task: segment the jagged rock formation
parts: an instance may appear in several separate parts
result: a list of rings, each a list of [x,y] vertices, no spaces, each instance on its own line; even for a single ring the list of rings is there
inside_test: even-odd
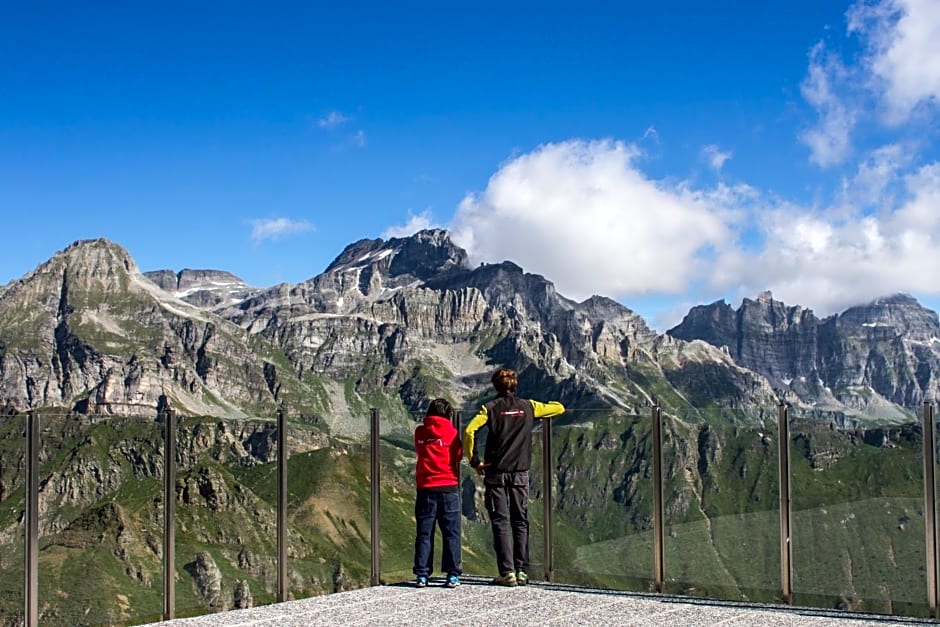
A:
[[[226,416],[246,415],[267,407],[272,412],[285,388],[303,388],[287,369],[280,369],[261,352],[253,350],[250,337],[241,329],[219,317],[171,296],[144,277],[126,251],[105,240],[78,241],[26,276],[0,289],[0,392],[5,406],[14,408],[59,407],[86,413],[109,414],[153,414],[164,395],[174,407],[193,413]]]
[[[718,347],[725,347],[737,363],[768,378],[775,387],[792,392],[796,398],[816,406],[864,409],[869,413],[891,415],[891,404],[909,407],[940,398],[940,324],[937,313],[924,308],[909,295],[899,294],[848,309],[843,313],[819,319],[809,310],[775,301],[768,291],[755,300],[745,299],[736,311],[723,301],[693,308],[679,326],[667,331],[668,335],[687,341],[699,339]]]
[[[323,274],[293,287],[282,285],[261,292],[234,307],[219,310],[220,314],[279,347],[295,366],[298,376],[353,379],[358,394],[392,393],[409,409],[418,410],[432,392],[448,392],[460,402],[471,399],[485,387],[485,378],[495,362],[517,367],[528,390],[552,389],[554,394],[583,407],[612,407],[631,412],[653,402],[652,385],[636,385],[635,377],[673,393],[661,394],[666,402],[689,403],[683,398],[704,396],[694,380],[704,371],[715,370],[724,385],[710,387],[707,403],[728,406],[773,402],[772,390],[757,377],[733,364],[727,355],[702,343],[693,347],[653,333],[641,318],[621,304],[599,296],[578,304],[557,294],[552,283],[509,262],[468,268],[465,252],[454,245],[445,231],[424,231],[408,239],[364,240],[346,248]]]
[[[204,601],[207,607],[218,610],[228,609],[222,597],[222,575],[211,554],[207,552],[200,552],[194,556],[193,560],[185,565],[185,570],[193,577],[193,584],[198,594]]]
[[[253,607],[254,603],[253,597],[251,593],[249,584],[246,580],[241,580],[236,583],[233,598],[233,609],[244,609]]]
[[[151,594],[161,572],[162,422],[153,418],[160,402],[179,410],[175,490],[180,558],[188,562],[179,587],[205,608],[247,607],[276,588],[274,494],[270,464],[278,450],[273,422],[253,419],[283,406],[294,421],[287,433],[291,467],[289,551],[291,588],[306,595],[353,588],[368,580],[368,455],[352,436],[365,431],[370,406],[383,410],[383,446],[392,453],[383,470],[383,518],[399,529],[412,524],[410,418],[431,396],[445,395],[466,409],[489,393],[489,374],[497,364],[517,368],[526,394],[562,400],[573,412],[555,421],[557,513],[586,549],[585,582],[598,564],[610,563],[606,542],[649,530],[652,520],[649,404],[663,406],[668,519],[678,525],[710,525],[731,503],[752,514],[774,506],[775,433],[777,392],[786,387],[795,402],[813,403],[794,419],[795,456],[814,474],[840,469],[843,478],[870,481],[871,447],[894,454],[917,446],[917,430],[887,425],[861,429],[847,412],[914,402],[936,392],[937,315],[900,295],[823,320],[764,295],[735,311],[723,303],[693,309],[677,330],[658,336],[629,308],[599,295],[578,303],[559,295],[550,281],[508,262],[471,267],[446,232],[432,229],[408,238],[360,241],[347,247],[323,273],[301,283],[253,290],[228,273],[203,271],[141,273],[124,249],[104,240],[78,241],[20,280],[0,288],[0,398],[11,419],[0,419],[0,551],[21,545],[22,425],[12,413],[32,407],[53,418],[43,432],[40,501],[45,577],[64,586],[76,581],[114,590],[138,581],[140,594]],[[463,513],[468,526],[487,525],[479,483],[463,477]],[[736,540],[718,548],[709,576],[723,574],[742,544]],[[889,509],[890,533],[902,533],[916,508],[905,503],[899,516]],[[77,622],[70,606],[50,604],[42,619]],[[886,494],[917,493],[906,467]],[[96,567],[76,573],[72,551],[93,556]],[[540,465],[533,470],[533,498],[541,498]],[[467,560],[490,554],[488,542],[467,552]],[[820,421],[819,404],[838,409]],[[407,544],[382,549],[409,552]]]
[[[144,276],[175,297],[201,308],[210,309],[237,304],[259,291],[245,283],[242,279],[232,273],[216,270],[200,270],[184,269],[178,273],[167,269],[145,272]]]
[[[677,411],[714,407],[745,409],[775,404],[777,390],[790,390],[799,401],[833,409],[878,410],[890,417],[894,405],[916,405],[938,393],[938,317],[909,297],[895,296],[819,321],[811,311],[777,302],[767,293],[735,310],[723,302],[692,309],[682,324],[659,337],[630,309],[599,295],[578,304],[558,294],[550,281],[508,262],[468,268],[466,252],[454,245],[446,231],[428,230],[407,238],[362,241],[349,245],[320,275],[298,284],[254,290],[230,273],[209,270],[157,271],[142,275],[125,250],[104,240],[77,242],[25,277],[0,289],[0,392],[6,405],[18,408],[53,406],[89,413],[151,412],[163,395],[173,405],[195,413],[224,416],[251,414],[288,403],[339,432],[362,432],[365,398],[388,398],[403,411],[418,411],[429,395],[446,394],[459,403],[472,401],[486,388],[485,376],[495,363],[516,367],[531,394],[548,389],[574,407],[635,411],[654,401]]]

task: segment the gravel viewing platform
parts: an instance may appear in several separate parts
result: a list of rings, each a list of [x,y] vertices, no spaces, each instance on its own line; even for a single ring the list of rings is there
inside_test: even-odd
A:
[[[529,625],[629,625],[633,626],[748,625],[791,627],[920,625],[927,624],[940,625],[940,621],[832,611],[787,606],[746,604],[661,595],[605,591],[554,584],[534,582],[525,587],[507,588],[489,585],[489,578],[465,577],[457,589],[444,588],[442,579],[433,578],[427,588],[417,589],[409,583],[373,587],[259,607],[150,624],[182,627],[392,625],[510,626]]]

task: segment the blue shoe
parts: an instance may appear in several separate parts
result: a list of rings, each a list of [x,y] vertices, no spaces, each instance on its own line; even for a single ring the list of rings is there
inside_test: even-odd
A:
[[[444,587],[451,588],[457,588],[460,584],[459,577],[456,575],[449,575],[446,582]]]
[[[425,576],[418,576],[415,581],[415,587],[419,588],[423,588],[427,587],[428,583],[428,578]]]

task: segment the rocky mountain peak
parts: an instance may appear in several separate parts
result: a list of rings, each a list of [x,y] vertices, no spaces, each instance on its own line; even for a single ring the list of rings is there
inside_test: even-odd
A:
[[[895,294],[820,320],[808,309],[774,300],[769,292],[764,292],[755,300],[745,299],[736,311],[723,301],[693,308],[680,324],[667,332],[671,336],[688,341],[700,339],[719,347],[726,346],[736,362],[767,377],[775,387],[792,391],[805,401],[824,405],[835,401],[853,408],[886,402],[913,407],[940,393],[940,327],[936,313],[923,307],[908,294]]]
[[[365,271],[381,274],[397,287],[413,281],[425,281],[449,270],[467,267],[467,252],[454,244],[446,229],[423,230],[407,238],[377,239],[364,239],[350,245],[327,267],[324,274],[353,270]]]
[[[64,281],[74,288],[79,288],[84,286],[109,289],[126,287],[129,276],[139,273],[139,269],[127,250],[120,246],[103,238],[78,240],[20,279],[15,283],[26,284],[37,281],[59,283]]]
[[[164,396],[176,406],[205,415],[242,415],[231,401],[237,396],[273,403],[273,382],[262,395],[247,389],[266,377],[262,360],[245,348],[247,338],[243,330],[224,319],[175,298],[144,277],[126,250],[102,238],[76,242],[0,292],[0,388],[4,393],[3,403],[18,408],[53,406],[89,413],[115,413],[152,412]]]
[[[884,338],[904,336],[915,341],[930,342],[936,338],[940,339],[940,321],[936,312],[925,308],[909,294],[899,293],[877,299],[867,304],[849,308],[838,316],[838,325],[845,329],[853,329],[864,335],[874,334]]]
[[[210,309],[226,306],[236,305],[260,291],[250,286],[239,277],[229,272],[219,270],[186,268],[178,272],[168,269],[144,272],[144,276],[174,296],[199,307]]]
[[[388,239],[363,239],[346,247],[323,273],[290,289],[290,301],[304,301],[316,311],[331,313],[348,313],[367,303],[386,298],[400,289],[421,286],[427,281],[467,268],[467,252],[453,243],[447,231],[438,229],[421,231],[409,237]],[[248,308],[256,308],[271,300],[263,297],[259,302],[246,303]]]

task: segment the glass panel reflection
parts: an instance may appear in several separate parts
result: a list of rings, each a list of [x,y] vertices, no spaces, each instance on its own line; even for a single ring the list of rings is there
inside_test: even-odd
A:
[[[177,428],[176,511],[175,529],[176,615],[181,617],[262,605],[274,601],[277,581],[276,558],[276,423],[269,419],[255,419],[204,417],[180,417]]]
[[[624,590],[650,590],[653,571],[653,522],[651,424],[650,416],[627,412],[570,410],[562,416],[552,419],[554,488],[553,535],[555,578],[557,582]]]
[[[498,575],[493,544],[493,537],[488,515],[485,505],[483,478],[464,460],[461,464],[461,516],[463,573],[493,577]],[[464,429],[480,408],[480,404],[466,405],[461,411],[460,432],[462,437]],[[487,429],[482,429],[475,434],[475,449],[481,454],[485,449]],[[533,516],[530,504],[530,521]]]
[[[926,616],[925,527],[923,512],[923,482],[922,429],[917,419],[919,408],[911,410],[908,416],[890,421],[840,412],[790,409],[793,522],[793,568],[794,602],[798,604],[903,615]]]
[[[689,411],[677,416],[664,417],[663,433],[664,495],[664,566],[667,591],[694,596],[756,602],[782,602],[780,575],[778,448],[776,406],[763,410],[745,412],[721,409]]]
[[[25,532],[25,485],[26,415],[14,415],[0,417],[0,625],[16,625],[24,622]]]
[[[381,562],[381,581],[389,583],[408,581],[414,577],[412,571],[415,541],[416,525],[414,513],[416,493],[415,466],[417,457],[414,448],[414,430],[424,420],[425,411],[410,413],[400,411],[384,410],[380,413],[381,471],[380,508]],[[441,531],[435,526],[432,565],[433,575],[441,577]]]
[[[338,413],[326,415],[304,413],[299,415],[288,415],[287,433],[288,437],[287,501],[288,517],[288,599],[298,599],[368,586],[371,567],[370,538],[370,479],[369,415]]]
[[[527,573],[532,581],[541,581],[546,579],[545,546],[545,524],[544,515],[546,502],[545,495],[545,479],[543,471],[543,431],[548,421],[537,420],[531,437],[532,455],[530,471],[528,513],[529,533],[529,569]],[[493,576],[498,574],[494,556]]]
[[[131,417],[41,413],[40,418],[39,559],[39,622],[44,625],[100,624],[126,624],[159,620],[162,608],[161,538],[162,534],[161,461],[162,431],[154,416]]]

